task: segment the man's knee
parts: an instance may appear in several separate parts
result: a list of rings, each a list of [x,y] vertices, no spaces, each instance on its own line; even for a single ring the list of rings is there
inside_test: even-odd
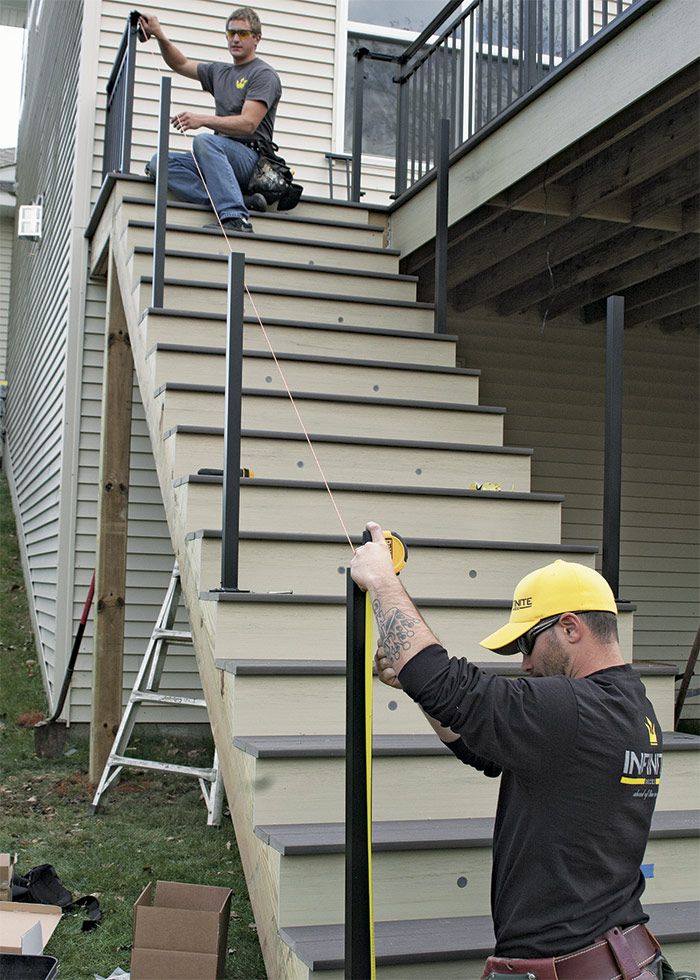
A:
[[[198,158],[202,154],[206,155],[212,151],[218,149],[217,145],[218,139],[217,134],[207,133],[201,133],[194,136],[193,141],[193,151]]]

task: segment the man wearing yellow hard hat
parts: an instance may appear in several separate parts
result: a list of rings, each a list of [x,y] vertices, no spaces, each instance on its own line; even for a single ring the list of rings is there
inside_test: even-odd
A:
[[[459,759],[490,776],[502,775],[493,839],[492,908],[496,946],[484,969],[484,979],[528,974],[540,980],[647,980],[660,977],[665,963],[640,901],[645,886],[641,866],[660,781],[662,753],[661,729],[638,674],[623,659],[618,642],[616,601],[608,584],[593,568],[558,560],[527,575],[516,585],[509,622],[481,641],[483,646],[502,655],[521,654],[525,676],[514,680],[485,671],[466,660],[450,657],[418,612],[394,572],[381,527],[369,523],[372,540],[358,549],[351,564],[352,579],[369,592],[381,637],[376,666],[383,682],[403,690],[420,705],[438,734]]]

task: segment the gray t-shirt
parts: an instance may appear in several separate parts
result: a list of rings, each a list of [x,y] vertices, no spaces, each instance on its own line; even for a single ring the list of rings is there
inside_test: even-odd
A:
[[[215,102],[215,112],[216,116],[239,115],[246,100],[263,102],[269,109],[251,138],[260,137],[272,140],[277,106],[282,92],[282,86],[277,72],[264,61],[256,57],[252,61],[240,66],[223,63],[199,63],[197,67],[198,77],[203,89],[213,95]]]

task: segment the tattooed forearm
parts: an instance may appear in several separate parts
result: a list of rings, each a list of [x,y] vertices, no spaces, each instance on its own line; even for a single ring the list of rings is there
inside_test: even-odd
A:
[[[422,620],[410,616],[395,606],[387,610],[383,608],[380,600],[375,599],[372,604],[379,631],[380,641],[386,657],[393,663],[398,663],[402,653],[407,652],[411,646],[410,641],[415,635],[414,628]]]

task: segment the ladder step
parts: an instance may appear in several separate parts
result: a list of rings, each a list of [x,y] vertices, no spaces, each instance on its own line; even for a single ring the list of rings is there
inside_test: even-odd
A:
[[[117,755],[110,755],[107,766],[126,766],[183,775],[190,775],[213,783],[217,776],[217,770],[211,768],[207,769],[180,765]]]
[[[160,628],[155,628],[151,635],[152,639],[166,639],[173,643],[192,643],[192,636],[191,632]]]
[[[198,699],[173,695],[165,695],[157,693],[151,693],[134,691],[130,697],[130,701],[135,702],[161,703],[182,705],[206,708],[206,701],[202,699]]]

